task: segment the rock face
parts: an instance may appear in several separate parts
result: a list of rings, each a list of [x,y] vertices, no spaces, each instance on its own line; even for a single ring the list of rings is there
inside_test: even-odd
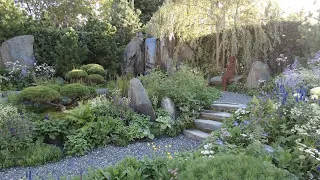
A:
[[[144,72],[144,68],[145,64],[144,61],[143,42],[143,35],[142,33],[138,33],[136,36],[125,48],[123,57],[124,69],[123,69],[125,74],[131,74],[136,75],[141,74]]]
[[[174,121],[176,118],[176,111],[174,102],[169,98],[168,97],[164,97],[161,102],[161,107],[167,111],[167,112]]]
[[[151,102],[147,95],[147,94],[142,84],[139,79],[135,78],[134,77],[131,81],[130,79],[130,85],[129,87],[128,96],[130,100],[130,105],[133,110],[141,114],[143,114],[151,117],[151,120],[155,121],[156,117],[154,110],[153,110]]]
[[[33,50],[34,36],[30,35],[25,35],[23,36],[18,36],[8,40],[2,43],[2,45],[0,48],[0,68],[6,68],[6,63],[19,61],[19,65],[24,65],[28,67],[33,67],[35,60],[33,53]]]
[[[145,56],[146,62],[145,67],[146,71],[148,71],[155,68],[156,66],[157,56],[156,51],[157,53],[157,39],[155,38],[147,38],[145,41]]]
[[[173,56],[174,55],[175,39],[173,38],[168,38],[167,37],[160,39],[160,41],[158,43],[159,48],[158,49],[158,56],[160,68],[165,71],[169,73],[169,74],[173,71],[174,67],[174,63]]]
[[[247,78],[247,80],[246,85],[249,87],[258,87],[259,85],[259,81],[268,81],[270,78],[270,73],[268,65],[260,61],[255,61],[251,66],[249,74]]]

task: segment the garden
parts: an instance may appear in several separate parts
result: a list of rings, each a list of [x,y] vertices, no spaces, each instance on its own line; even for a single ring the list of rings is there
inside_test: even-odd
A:
[[[300,11],[285,15],[276,1],[222,0],[217,4],[207,0],[152,1],[148,0],[134,1],[129,0],[93,1],[89,0],[53,1],[12,1],[0,0],[0,86],[0,179],[72,179],[76,180],[103,179],[109,180],[118,179],[183,179],[233,179],[320,179],[320,9],[311,13]],[[213,131],[200,143],[184,133],[187,129],[196,128],[195,120],[200,118],[202,112],[211,109],[214,102],[241,104],[245,101],[241,98],[247,98],[244,106],[231,112],[230,116],[220,121],[221,125]],[[222,88],[224,73],[230,71],[230,67],[234,67],[234,75],[241,75],[240,81],[228,82],[227,93]],[[221,75],[222,82],[212,85],[211,78]],[[258,62],[267,68],[263,71],[253,65]],[[228,63],[229,57],[235,57],[236,61]],[[205,13],[202,8],[209,8]]]

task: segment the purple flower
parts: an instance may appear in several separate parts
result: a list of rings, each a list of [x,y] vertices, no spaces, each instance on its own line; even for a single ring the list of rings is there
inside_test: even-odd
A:
[[[320,166],[318,166],[317,169],[317,171],[320,171]]]
[[[223,141],[222,141],[219,139],[215,142],[219,145],[224,145]]]
[[[22,77],[26,77],[27,75],[27,68],[25,67],[23,67],[21,71],[21,75]]]
[[[269,135],[267,134],[269,133],[265,132],[261,134],[263,135],[261,136],[267,137]]]
[[[238,126],[240,124],[236,121],[234,121],[233,124],[234,126]]]
[[[251,123],[249,121],[245,120],[244,119],[244,124],[249,125]]]

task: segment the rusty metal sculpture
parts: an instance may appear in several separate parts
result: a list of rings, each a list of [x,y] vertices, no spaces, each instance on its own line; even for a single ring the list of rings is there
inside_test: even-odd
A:
[[[222,86],[224,91],[226,91],[228,85],[235,76],[236,68],[236,58],[235,56],[231,56],[227,65],[226,72],[223,74],[222,79]]]

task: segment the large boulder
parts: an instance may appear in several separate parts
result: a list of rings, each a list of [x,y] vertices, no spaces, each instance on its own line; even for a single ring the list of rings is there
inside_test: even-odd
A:
[[[0,48],[0,68],[6,68],[6,63],[11,62],[16,62],[18,61],[20,65],[23,65],[27,67],[33,67],[35,60],[34,56],[33,51],[34,36],[30,35],[25,35],[23,36],[18,36],[8,40],[2,43],[2,45]]]
[[[136,37],[126,46],[124,51],[123,58],[124,69],[123,69],[125,74],[131,74],[135,75],[142,74],[144,71],[144,56],[143,41],[144,41],[142,33],[137,33]]]
[[[135,78],[134,77],[131,81],[130,79],[130,85],[129,87],[128,96],[130,100],[130,105],[133,110],[141,114],[143,114],[151,117],[151,120],[155,121],[156,117],[154,110],[153,110],[151,102],[147,95],[147,94],[142,84],[139,79]]]
[[[209,80],[209,85],[221,85],[222,83],[222,76],[216,76],[214,77]],[[229,80],[232,81],[229,83],[234,83],[236,84],[240,81],[242,80],[243,76],[239,75],[236,75],[233,79]]]
[[[263,81],[268,81],[270,78],[270,73],[268,65],[260,61],[255,61],[251,66],[250,71],[247,78],[247,82],[246,83],[247,87],[258,87],[260,82]]]
[[[174,121],[176,118],[176,111],[174,102],[169,98],[168,97],[164,97],[161,102],[161,106],[170,116]]]

